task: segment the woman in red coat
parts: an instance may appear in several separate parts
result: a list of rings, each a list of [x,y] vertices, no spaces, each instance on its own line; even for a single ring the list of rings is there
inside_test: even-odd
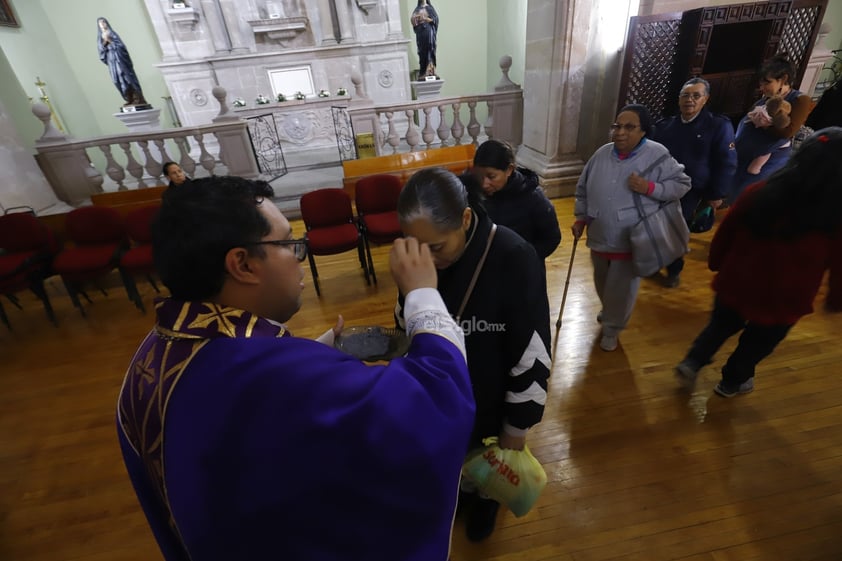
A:
[[[709,268],[717,273],[712,283],[716,295],[710,321],[693,343],[684,360],[676,366],[675,372],[681,384],[689,389],[693,387],[699,370],[711,362],[714,355],[727,339],[741,331],[739,343],[722,368],[722,379],[713,390],[720,396],[728,397],[751,392],[754,387],[755,368],[760,361],[771,353],[798,320],[813,311],[812,305],[825,273],[829,270],[829,290],[825,305],[828,311],[842,311],[842,159],[842,127],[830,127],[818,131],[805,141],[784,167],[764,182],[753,184],[739,197],[717,230],[710,248]]]

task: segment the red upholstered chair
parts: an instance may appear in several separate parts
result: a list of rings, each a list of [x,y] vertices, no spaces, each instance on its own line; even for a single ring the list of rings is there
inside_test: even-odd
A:
[[[119,264],[126,275],[133,277],[137,275],[144,275],[157,293],[161,293],[153,277],[155,270],[152,249],[152,239],[151,224],[160,209],[160,205],[151,205],[133,210],[126,214],[124,219],[126,231],[131,241],[131,246],[122,256]],[[139,299],[136,303],[141,310],[146,311],[138,294]]]
[[[300,211],[307,231],[305,235],[308,251],[308,258],[316,292],[320,297],[320,288],[314,256],[339,254],[356,248],[361,266],[364,272],[366,283],[370,285],[369,271],[365,260],[364,241],[353,215],[351,200],[347,193],[341,189],[329,189],[317,190],[303,195],[300,200]]]
[[[141,309],[142,305],[133,280],[119,265],[121,256],[128,248],[128,242],[122,218],[118,212],[111,207],[92,206],[75,209],[67,215],[65,225],[67,240],[73,243],[73,247],[66,247],[56,257],[53,263],[53,271],[61,276],[68,293],[74,305],[85,315],[85,311],[77,297],[80,293],[90,300],[81,289],[83,284],[97,280],[118,269],[130,300]],[[105,294],[105,289],[99,288]]]
[[[397,176],[385,174],[378,174],[365,177],[357,181],[355,188],[355,202],[361,231],[363,235],[370,273],[375,284],[377,283],[369,244],[386,244],[392,242],[403,235],[399,222],[397,212],[397,205],[402,186],[401,180]]]
[[[44,279],[51,275],[50,271],[52,259],[58,251],[58,245],[52,231],[28,211],[0,216],[0,282],[0,295],[4,295],[20,309],[20,305],[14,294],[21,290],[29,289],[42,301],[47,315],[51,322],[56,324],[56,319],[48,296],[44,287]],[[11,328],[8,317],[0,302],[0,320]]]

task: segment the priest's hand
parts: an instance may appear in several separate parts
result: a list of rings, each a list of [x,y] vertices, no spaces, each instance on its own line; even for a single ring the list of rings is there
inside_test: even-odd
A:
[[[418,288],[437,288],[437,273],[428,244],[419,243],[414,237],[396,239],[392,248],[390,256],[390,266],[393,277],[400,292],[405,295]]]

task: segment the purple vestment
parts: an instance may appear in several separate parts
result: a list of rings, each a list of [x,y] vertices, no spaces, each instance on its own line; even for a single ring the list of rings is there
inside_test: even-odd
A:
[[[434,333],[416,333],[407,355],[384,366],[370,366],[321,343],[289,336],[283,327],[241,310],[210,304],[162,300],[157,305],[157,323],[132,360],[118,402],[118,431],[124,458],[136,492],[167,561],[247,560],[447,560],[460,470],[474,418],[474,403],[465,361],[457,345]]]

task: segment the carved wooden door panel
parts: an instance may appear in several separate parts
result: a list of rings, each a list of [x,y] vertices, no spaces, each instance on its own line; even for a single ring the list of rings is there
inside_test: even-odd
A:
[[[642,103],[648,107],[654,119],[677,112],[677,96],[684,81],[693,76],[702,76],[711,83],[711,98],[708,105],[712,110],[739,119],[759,96],[756,72],[761,63],[777,53],[785,53],[797,69],[793,82],[797,86],[803,76],[828,0],[780,0],[761,3],[738,4],[696,9],[683,12],[630,18],[618,104],[618,108],[628,103]]]
[[[693,19],[698,18],[695,44],[692,46],[687,76],[700,76],[711,82],[711,98],[707,104],[712,111],[724,114],[736,121],[742,117],[746,111],[759,96],[756,72],[761,63],[779,52],[781,38],[792,8],[791,0],[760,4],[741,4],[693,10]]]
[[[682,12],[631,17],[625,52],[618,104],[618,110],[625,105],[633,103],[643,104],[647,107],[655,120],[666,113],[670,105],[675,105],[678,92],[675,88],[676,66],[679,62],[679,40]]]

